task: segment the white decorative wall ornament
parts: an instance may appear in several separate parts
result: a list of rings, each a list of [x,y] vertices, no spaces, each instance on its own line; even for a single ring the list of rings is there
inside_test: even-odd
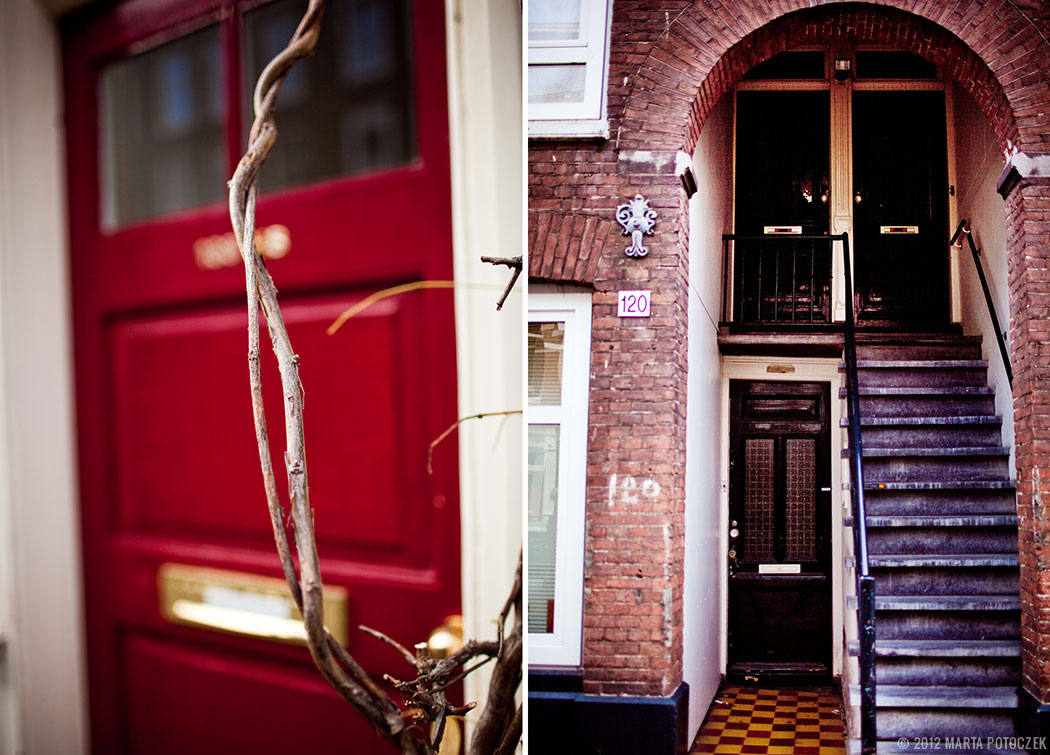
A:
[[[618,207],[616,215],[617,220],[623,228],[623,235],[631,235],[631,245],[624,250],[628,257],[642,257],[647,255],[648,249],[642,245],[642,235],[652,235],[657,213],[650,208],[648,200],[644,199],[642,195],[637,194],[633,200]]]

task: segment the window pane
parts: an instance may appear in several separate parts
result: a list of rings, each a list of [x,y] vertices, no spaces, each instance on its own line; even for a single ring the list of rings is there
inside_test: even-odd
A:
[[[529,545],[528,576],[528,631],[534,633],[553,633],[557,518],[559,427],[555,425],[530,425],[528,439],[528,515]]]
[[[584,99],[586,65],[582,64],[557,65],[528,65],[528,100],[530,104],[573,103],[582,103]]]
[[[934,79],[937,75],[936,65],[917,54],[903,51],[857,51],[855,75],[859,79]]]
[[[328,5],[315,55],[297,62],[283,85],[275,113],[280,136],[259,177],[262,189],[271,190],[406,164],[416,156],[415,118],[409,6],[407,0],[333,0]],[[306,0],[282,0],[248,12],[244,17],[248,104],[245,130],[249,129],[252,118],[250,98],[259,74],[268,62],[287,45],[305,10]]]
[[[105,227],[113,227],[167,213],[220,201],[226,196],[226,180],[223,156],[223,111],[220,90],[219,39],[217,26],[213,26],[133,57],[108,65],[101,73],[102,222]]]
[[[529,0],[528,7],[529,14],[528,31],[530,41],[560,41],[581,39],[581,0]]]
[[[530,405],[561,405],[561,395],[564,337],[564,322],[531,322],[528,327],[528,393]]]
[[[753,80],[770,79],[774,80],[795,79],[826,79],[824,56],[824,51],[787,51],[778,54],[754,67],[744,75],[744,79]]]

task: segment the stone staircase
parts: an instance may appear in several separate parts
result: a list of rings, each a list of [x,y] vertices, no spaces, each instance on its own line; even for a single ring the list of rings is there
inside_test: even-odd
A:
[[[1013,716],[1021,679],[1017,528],[1014,486],[1010,479],[1009,449],[1002,445],[1001,418],[995,415],[993,389],[987,386],[987,363],[980,359],[980,339],[943,334],[858,334],[858,359],[870,571],[876,579],[876,632],[877,730],[880,752],[897,752],[898,738],[911,738],[907,752],[915,750],[914,738],[941,738],[970,738],[1009,737],[1014,734]],[[995,751],[991,743],[981,742],[980,752]],[[856,656],[859,646],[855,640],[848,649]],[[969,751],[960,740],[955,752]]]

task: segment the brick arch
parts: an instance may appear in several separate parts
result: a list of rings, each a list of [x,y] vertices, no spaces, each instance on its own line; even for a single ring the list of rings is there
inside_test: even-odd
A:
[[[803,0],[747,6],[710,0],[684,3],[675,15],[663,10],[648,13],[663,20],[664,31],[654,40],[619,46],[610,63],[610,114],[618,149],[692,150],[708,113],[750,67],[782,50],[799,45],[824,43],[835,38],[868,44],[885,44],[915,52],[940,65],[947,78],[956,79],[975,100],[993,127],[1002,147],[1012,144],[1028,152],[1050,151],[1047,136],[1050,124],[1050,88],[1046,84],[1045,68],[1050,64],[1050,47],[1037,24],[1009,1],[992,0],[982,5],[933,4],[919,0],[881,4],[840,2],[809,9]],[[649,22],[630,6],[614,3],[613,39]]]

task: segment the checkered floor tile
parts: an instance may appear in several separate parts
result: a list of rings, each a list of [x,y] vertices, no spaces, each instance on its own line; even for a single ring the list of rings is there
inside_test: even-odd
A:
[[[690,753],[764,753],[772,755],[846,755],[842,717],[842,701],[832,689],[770,689],[726,686],[722,689],[714,700]]]

